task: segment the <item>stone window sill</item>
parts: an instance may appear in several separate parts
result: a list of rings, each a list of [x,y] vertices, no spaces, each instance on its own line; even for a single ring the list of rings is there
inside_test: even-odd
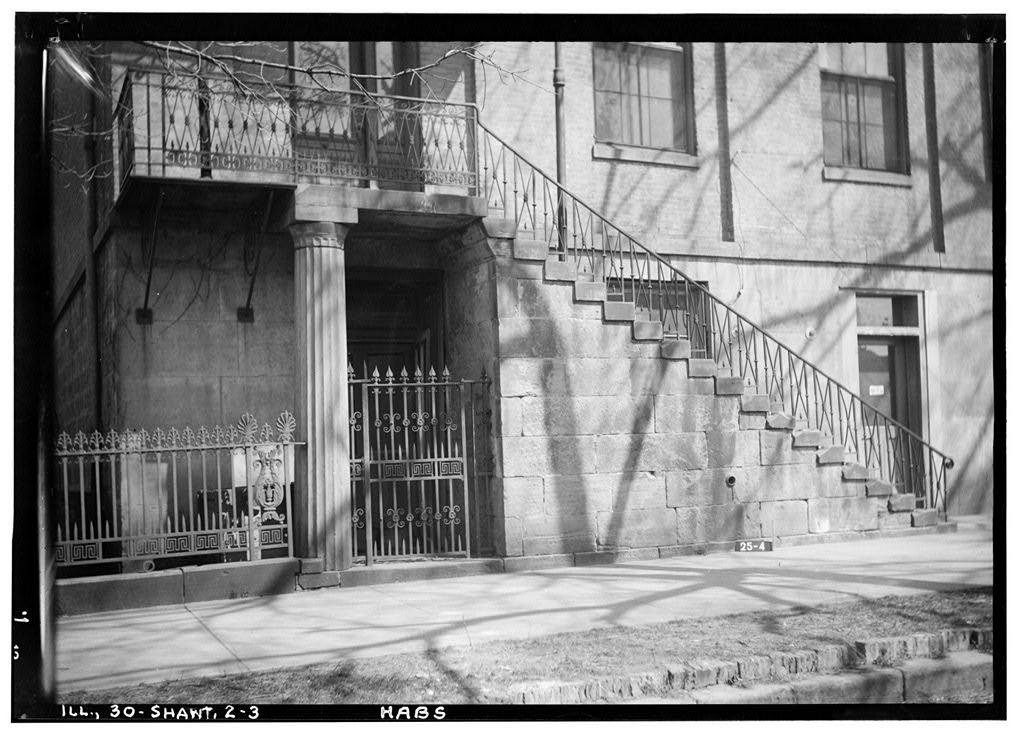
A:
[[[696,170],[699,166],[697,157],[680,151],[630,146],[598,142],[594,142],[592,153],[594,159],[654,164],[682,168],[691,168]]]
[[[909,188],[912,186],[912,180],[910,175],[885,171],[838,167],[825,165],[823,169],[823,180],[830,181],[839,181],[885,185]]]

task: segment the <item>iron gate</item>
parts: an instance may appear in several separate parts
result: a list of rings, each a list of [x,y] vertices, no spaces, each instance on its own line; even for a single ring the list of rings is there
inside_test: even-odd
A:
[[[418,366],[411,377],[403,366],[397,378],[388,366],[382,378],[376,367],[369,377],[358,378],[349,366],[350,458],[352,502],[352,556],[370,565],[376,560],[422,557],[468,557],[486,550],[490,540],[490,381],[484,374],[477,380],[456,380],[445,367],[439,376],[432,366],[425,375]]]

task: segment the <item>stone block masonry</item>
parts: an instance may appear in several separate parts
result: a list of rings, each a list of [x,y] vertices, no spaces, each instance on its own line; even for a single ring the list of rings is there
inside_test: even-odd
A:
[[[800,430],[791,416],[768,412],[767,396],[750,396],[717,380],[694,375],[694,360],[661,358],[659,345],[636,343],[629,324],[602,319],[601,303],[577,302],[572,285],[526,273],[513,278],[512,246],[492,246],[495,255],[498,448],[497,469],[504,520],[500,552],[507,556],[657,552],[665,548],[700,549],[725,546],[740,539],[808,537],[814,534],[902,529],[910,525],[910,513],[891,521],[886,498],[866,496],[864,481],[843,481],[851,470],[842,463],[842,447],[821,461],[822,448],[830,445],[818,431]]]

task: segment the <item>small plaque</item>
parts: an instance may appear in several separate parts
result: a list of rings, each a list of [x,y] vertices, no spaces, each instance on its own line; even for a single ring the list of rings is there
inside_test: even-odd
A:
[[[869,396],[875,397],[878,396],[885,396],[885,385],[869,385]]]
[[[759,540],[745,540],[737,541],[735,545],[735,551],[740,552],[748,552],[773,551],[773,544],[771,540],[757,539]]]

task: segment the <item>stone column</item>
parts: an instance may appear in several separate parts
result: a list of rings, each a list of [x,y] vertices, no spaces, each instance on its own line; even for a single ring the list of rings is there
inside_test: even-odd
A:
[[[296,401],[298,440],[306,442],[305,451],[296,452],[296,491],[293,511],[296,553],[302,558],[322,558],[324,571],[339,571],[351,566],[351,506],[348,434],[349,418],[347,375],[347,343],[344,241],[350,227],[332,222],[303,222],[289,226],[295,249]]]

